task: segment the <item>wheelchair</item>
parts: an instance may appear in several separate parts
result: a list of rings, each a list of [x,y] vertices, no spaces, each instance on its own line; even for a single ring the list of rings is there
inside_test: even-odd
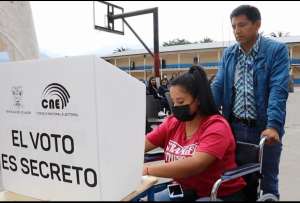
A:
[[[246,197],[246,201],[278,201],[277,195],[269,194],[263,194],[263,191],[261,189],[262,173],[262,169],[263,151],[266,137],[262,137],[260,141],[259,145],[252,144],[238,141],[236,147],[236,160],[238,167],[234,169],[224,172],[222,176],[215,182],[213,186],[209,197],[201,197],[195,201],[224,201],[217,197],[219,187],[225,182],[236,178],[243,177],[247,184],[244,191]],[[143,199],[147,199],[147,201],[155,201],[155,193],[159,192],[167,188],[168,184],[172,184],[172,180],[171,182],[163,183],[155,185],[136,197],[133,201],[140,201]],[[145,162],[163,159],[163,154],[161,153],[156,155],[150,154],[145,154]]]

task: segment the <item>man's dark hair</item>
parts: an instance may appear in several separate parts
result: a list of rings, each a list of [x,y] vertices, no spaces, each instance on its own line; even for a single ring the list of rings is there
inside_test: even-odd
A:
[[[214,101],[209,83],[205,72],[202,67],[196,66],[192,66],[189,70],[189,71],[177,77],[173,80],[171,81],[170,85],[173,86],[178,85],[182,87],[188,92],[192,95],[193,98],[198,99],[198,113],[203,116],[208,116],[218,114],[220,114],[216,106]]]
[[[238,17],[236,16],[244,15],[253,23],[257,21],[257,20],[261,20],[261,16],[259,11],[256,7],[249,5],[241,5],[233,10],[230,16],[230,20],[232,20],[233,17]]]

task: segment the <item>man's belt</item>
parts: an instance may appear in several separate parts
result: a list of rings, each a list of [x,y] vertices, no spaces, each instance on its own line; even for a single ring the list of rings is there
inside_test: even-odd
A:
[[[249,127],[255,127],[256,125],[256,120],[252,119],[239,118],[234,116],[232,116],[232,120],[233,122],[237,122],[242,123],[248,126]]]

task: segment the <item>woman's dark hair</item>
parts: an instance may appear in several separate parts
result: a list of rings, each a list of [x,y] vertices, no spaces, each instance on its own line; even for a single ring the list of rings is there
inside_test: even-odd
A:
[[[230,16],[230,20],[232,20],[233,17],[238,17],[236,16],[244,15],[253,23],[257,21],[257,20],[261,20],[261,16],[259,11],[256,7],[249,5],[241,5],[233,10]]]
[[[189,70],[189,71],[177,77],[173,80],[171,81],[170,85],[173,86],[178,85],[182,87],[188,92],[195,98],[198,100],[198,110],[200,115],[208,116],[218,114],[220,114],[216,106],[214,101],[209,83],[205,72],[202,67],[196,66],[192,66]]]
[[[155,77],[153,76],[151,76],[148,81],[148,87],[152,88],[153,86],[151,82],[154,78],[155,82],[156,82]]]

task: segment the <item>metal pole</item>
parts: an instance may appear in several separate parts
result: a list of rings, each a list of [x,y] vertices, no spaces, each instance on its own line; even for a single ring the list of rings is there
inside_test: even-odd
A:
[[[125,19],[124,17],[123,20],[124,22],[133,33],[142,44],[146,50],[147,50],[149,54],[151,54],[152,57],[154,57],[153,53],[151,51],[143,41],[134,30]]]
[[[153,15],[153,21],[154,39],[154,69],[157,85],[158,83],[158,88],[160,85],[160,64],[159,47],[159,37],[158,20],[158,9],[157,6],[154,10]]]
[[[109,16],[113,19],[117,19],[122,18],[131,17],[139,15],[147,14],[155,12],[155,9],[157,9],[157,7],[153,8],[147,9],[135,11],[121,14],[116,14],[118,15]]]
[[[151,13],[153,13],[153,25],[154,45],[154,68],[154,72],[156,79],[156,81],[159,88],[160,84],[160,66],[159,47],[159,38],[158,19],[158,7],[156,7],[154,8],[146,9],[142,10],[125,13],[120,14],[116,15],[110,15],[107,17],[113,20],[121,18],[122,18],[126,24],[133,32],[138,39],[139,39],[141,43],[142,41],[129,25],[125,20],[126,17],[130,17],[140,15]],[[148,51],[151,49],[147,49],[147,45],[146,47],[144,43],[142,43],[149,53],[151,54],[152,53]]]

